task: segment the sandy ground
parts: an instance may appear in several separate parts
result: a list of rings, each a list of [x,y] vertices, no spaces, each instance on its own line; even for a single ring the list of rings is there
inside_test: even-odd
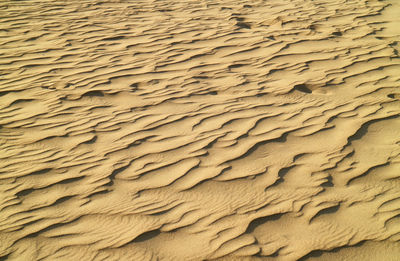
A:
[[[0,6],[0,260],[270,260],[346,260],[397,261],[400,257],[400,21],[400,2],[395,0],[153,0],[107,0],[85,1],[31,0],[19,1],[1,0]]]

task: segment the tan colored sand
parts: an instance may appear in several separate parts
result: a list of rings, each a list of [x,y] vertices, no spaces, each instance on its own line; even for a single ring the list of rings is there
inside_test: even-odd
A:
[[[234,0],[121,0],[71,1],[44,0],[18,1],[2,0],[0,4],[0,260],[283,260],[399,260],[400,218],[400,4],[395,0],[267,0],[242,1]]]

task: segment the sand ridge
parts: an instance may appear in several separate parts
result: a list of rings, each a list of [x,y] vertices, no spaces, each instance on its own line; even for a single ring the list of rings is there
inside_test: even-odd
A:
[[[374,251],[384,252],[383,260],[397,260],[400,236],[400,95],[399,20],[396,15],[400,8],[394,1],[341,0],[199,1],[133,1],[111,0],[81,1],[1,1],[0,9],[0,260],[351,260],[362,257],[366,260],[377,260]]]

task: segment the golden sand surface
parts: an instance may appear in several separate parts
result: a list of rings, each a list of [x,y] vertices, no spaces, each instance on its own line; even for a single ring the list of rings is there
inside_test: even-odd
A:
[[[0,5],[0,260],[97,260],[173,260],[268,260],[289,261],[342,260],[399,261],[400,255],[400,1],[393,0],[35,0],[1,0]]]

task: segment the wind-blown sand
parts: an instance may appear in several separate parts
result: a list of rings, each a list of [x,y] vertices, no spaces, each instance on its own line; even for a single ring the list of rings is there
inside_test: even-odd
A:
[[[18,1],[2,0],[0,7],[0,260],[336,260],[400,260],[400,18],[400,2],[395,0],[260,0],[248,1],[174,0]]]

